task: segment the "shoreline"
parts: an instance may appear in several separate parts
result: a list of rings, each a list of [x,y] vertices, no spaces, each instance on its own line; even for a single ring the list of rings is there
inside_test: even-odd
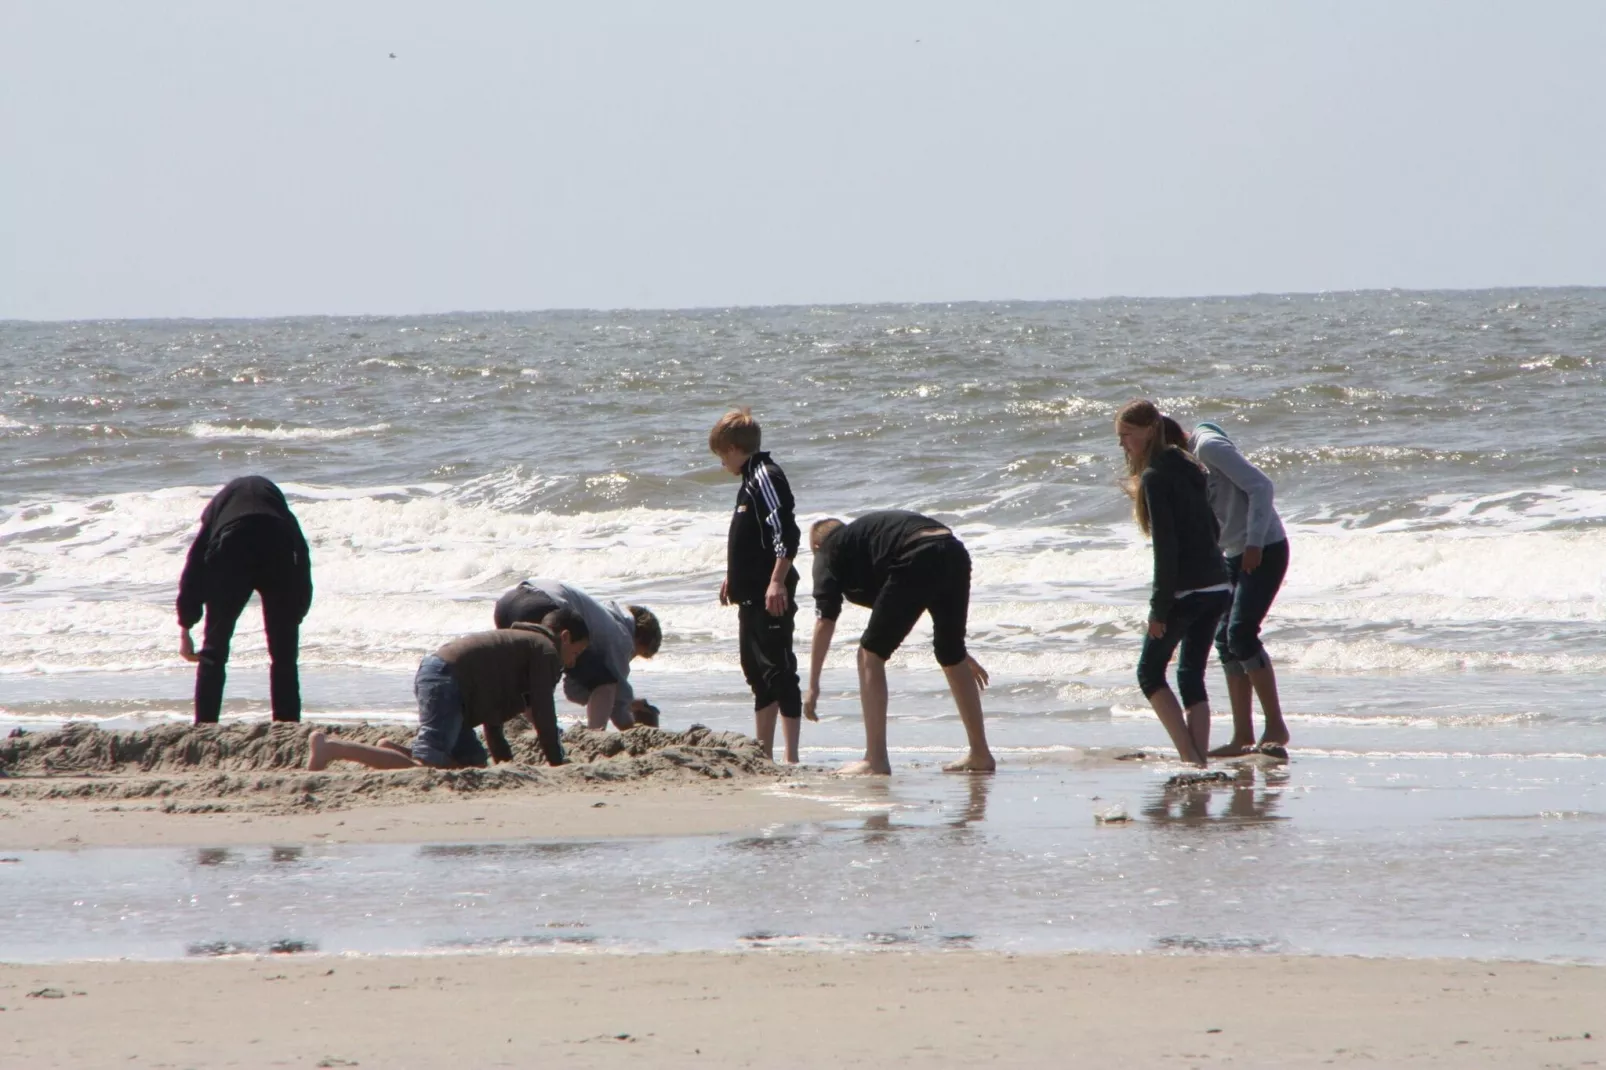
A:
[[[280,956],[162,963],[106,962],[0,966],[0,1000],[6,1026],[0,1054],[29,1068],[137,1065],[501,1066],[554,1057],[574,1066],[838,1066],[894,1061],[919,1066],[1066,1065],[1074,1050],[1078,1064],[1094,1066],[1217,1065],[1264,1067],[1347,1065],[1585,1067],[1606,1059],[1606,967],[1464,960],[1259,956],[766,951],[731,954],[598,955]]]
[[[226,847],[339,844],[477,843],[506,840],[572,840],[713,835],[754,831],[779,825],[841,820],[842,810],[811,797],[789,797],[785,785],[803,780],[773,782],[647,782],[600,785],[560,791],[504,791],[470,796],[441,793],[424,801],[370,802],[335,809],[283,812],[243,809],[214,812],[163,809],[165,804],[0,796],[0,851],[43,851],[119,847]]]

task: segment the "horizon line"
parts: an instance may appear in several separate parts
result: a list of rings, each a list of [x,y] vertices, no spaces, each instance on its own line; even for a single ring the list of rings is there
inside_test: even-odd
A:
[[[95,316],[44,318],[0,316],[0,325],[23,325],[121,323],[241,322],[322,319],[401,319],[461,316],[594,315],[614,313],[695,313],[811,309],[875,309],[879,308],[932,309],[957,306],[1001,305],[1012,306],[1046,306],[1116,302],[1219,301],[1265,298],[1289,299],[1374,294],[1456,294],[1528,291],[1577,291],[1606,289],[1604,284],[1509,284],[1483,287],[1409,287],[1387,286],[1334,289],[1162,295],[1111,294],[1097,297],[1053,298],[985,298],[906,301],[885,300],[859,301],[783,302],[760,304],[550,306],[525,308],[462,308],[434,311],[396,312],[336,312],[260,314]]]

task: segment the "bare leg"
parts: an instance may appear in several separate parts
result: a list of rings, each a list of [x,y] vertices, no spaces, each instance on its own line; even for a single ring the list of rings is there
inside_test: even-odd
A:
[[[990,772],[996,770],[996,762],[991,753],[986,739],[981,694],[973,659],[967,657],[966,661],[957,665],[944,667],[944,672],[967,735],[969,751],[965,759],[944,765],[943,770],[953,772]]]
[[[1203,755],[1208,754],[1211,717],[1209,704],[1207,700],[1187,707],[1186,718],[1188,729],[1197,753]]]
[[[311,771],[320,771],[326,768],[330,762],[340,760],[351,761],[375,769],[395,769],[410,768],[422,764],[411,756],[386,747],[355,743],[330,738],[323,731],[312,731],[308,737],[309,756],[307,768]]]
[[[1264,667],[1248,672],[1248,679],[1260,704],[1265,723],[1265,727],[1260,742],[1286,746],[1291,737],[1283,717],[1274,669],[1269,661]]]
[[[861,647],[858,652],[861,707],[866,739],[865,758],[844,766],[839,772],[850,775],[890,775],[891,771],[886,736],[888,693],[885,670],[885,659]]]
[[[1202,767],[1207,764],[1202,751],[1197,749],[1188,725],[1185,721],[1181,706],[1169,686],[1162,685],[1160,689],[1154,692],[1150,697],[1151,704],[1177,749],[1180,757],[1183,761]]]
[[[1242,755],[1254,747],[1255,741],[1252,713],[1252,695],[1251,676],[1243,673],[1226,673],[1226,684],[1230,699],[1234,732],[1230,742],[1209,752],[1211,757],[1234,757]]]
[[[377,745],[411,757],[411,748],[407,746],[391,740],[383,740]]]
[[[772,703],[755,711],[755,737],[760,744],[766,757],[773,760],[774,754],[774,740],[775,724],[779,709],[778,703]]]
[[[785,744],[785,761],[790,764],[799,764],[799,746],[801,717],[781,717],[781,721]]]

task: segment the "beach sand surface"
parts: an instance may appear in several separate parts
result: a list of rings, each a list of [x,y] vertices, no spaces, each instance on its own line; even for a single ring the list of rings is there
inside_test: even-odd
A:
[[[576,1067],[1075,1066],[1098,1067],[1589,1067],[1606,1062],[1606,970],[1594,967],[1471,961],[1211,956],[1012,955],[971,953],[778,953],[256,958],[177,963],[96,962],[0,966],[0,1064],[9,1067],[493,1067],[561,1064]]]
[[[715,834],[842,817],[840,810],[790,791],[820,780],[822,771],[781,768],[761,758],[751,738],[693,728],[683,733],[637,728],[626,734],[570,730],[566,740],[574,763],[552,770],[537,759],[531,732],[513,732],[512,743],[524,762],[484,769],[377,772],[342,762],[317,774],[305,771],[305,736],[312,726],[255,724],[204,728],[173,726],[131,733],[106,733],[84,725],[0,742],[0,757],[11,772],[0,780],[0,850],[38,850],[98,847],[219,847],[292,844],[468,842]],[[380,724],[330,729],[364,741],[409,739],[407,726]]]

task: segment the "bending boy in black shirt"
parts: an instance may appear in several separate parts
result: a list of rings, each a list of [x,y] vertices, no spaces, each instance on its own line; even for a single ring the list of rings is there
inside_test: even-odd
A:
[[[818,617],[814,628],[805,714],[813,718],[819,695],[820,675],[844,598],[872,610],[858,653],[861,704],[866,736],[866,757],[841,769],[847,774],[891,774],[886,735],[888,696],[885,665],[924,611],[931,614],[935,655],[944,672],[966,731],[969,749],[966,757],[943,767],[952,772],[992,772],[997,766],[986,741],[980,691],[989,682],[987,672],[968,654],[965,643],[971,564],[967,550],[945,525],[917,513],[891,510],[869,513],[848,524],[831,517],[811,527],[810,543],[814,553],[814,594]]]

